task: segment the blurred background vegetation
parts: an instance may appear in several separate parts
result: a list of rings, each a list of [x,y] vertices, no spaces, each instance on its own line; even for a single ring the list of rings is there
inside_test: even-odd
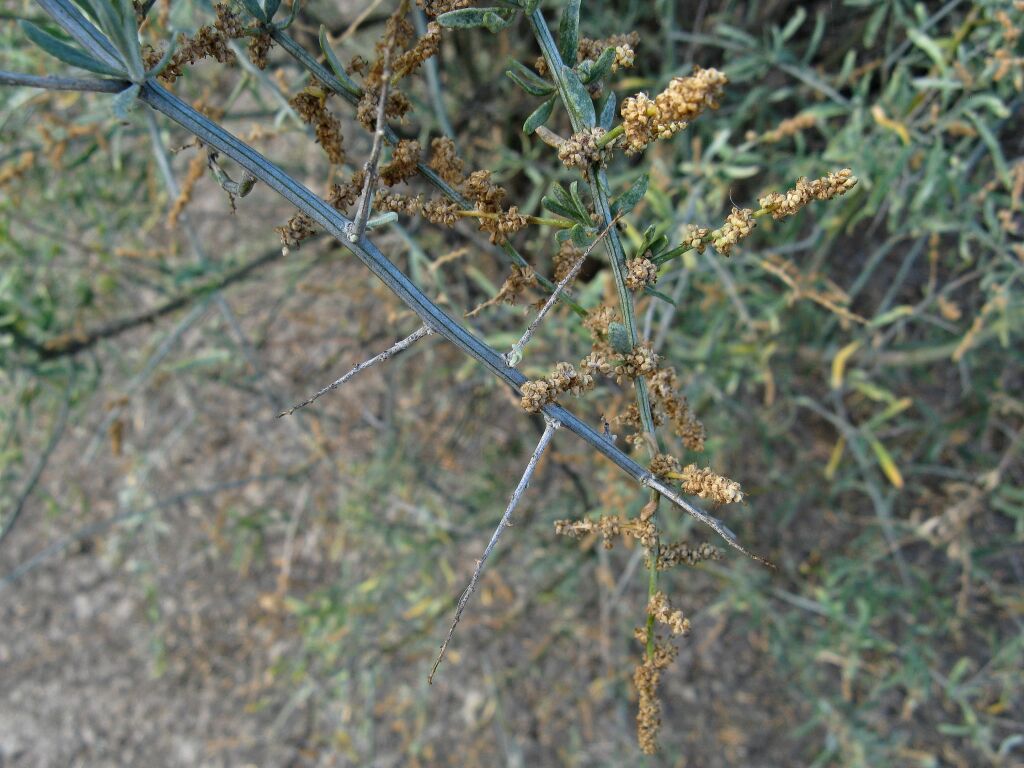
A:
[[[125,123],[113,117],[108,96],[0,89],[0,524],[7,533],[0,547],[0,763],[15,765],[637,765],[631,678],[647,591],[640,550],[556,538],[552,520],[641,508],[643,495],[566,433],[558,435],[468,612],[434,686],[425,677],[457,598],[542,429],[485,373],[441,340],[425,341],[304,412],[278,421],[277,412],[414,329],[418,322],[337,245],[320,238],[284,255],[274,231],[292,212],[261,184],[233,210],[186,134],[137,110]],[[747,544],[779,564],[776,573],[735,557],[664,576],[695,628],[663,683],[662,753],[647,764],[682,766],[1010,766],[1024,762],[1024,592],[1024,355],[1024,200],[1024,5],[1011,1],[918,3],[896,0],[649,2],[586,3],[582,33],[592,37],[639,31],[636,65],[612,80],[619,97],[657,89],[695,64],[723,69],[732,81],[720,109],[646,152],[652,183],[625,236],[637,248],[644,225],[659,224],[674,242],[686,223],[716,225],[735,203],[847,166],[861,179],[853,193],[783,222],[764,222],[729,260],[709,252],[671,263],[657,285],[675,304],[648,297],[638,306],[646,335],[678,370],[710,436],[703,461],[743,483],[749,502],[721,514]],[[549,148],[519,128],[536,104],[503,75],[511,57],[530,65],[539,53],[523,23],[494,36],[482,30],[446,31],[438,66],[408,89],[415,108],[400,130],[424,143],[450,129],[471,168],[489,168],[524,212],[537,213],[552,181],[573,179]],[[307,80],[277,49],[267,70],[202,62],[173,87],[319,191],[329,183],[330,168],[287,101]],[[497,291],[507,271],[496,250],[467,224],[454,232],[403,220],[377,237],[391,258],[457,317]],[[292,32],[313,53],[321,22],[345,56],[372,54],[389,2],[304,4]],[[41,74],[64,70],[26,40],[16,20],[46,21],[34,3],[8,0],[0,24],[0,69]],[[584,353],[586,337],[570,314],[545,324],[522,367],[529,376]],[[499,305],[466,322],[500,348],[517,339],[532,310]],[[551,275],[554,238],[530,228],[515,241],[536,269]],[[586,266],[578,297],[588,307],[615,292],[602,260]],[[351,163],[362,163],[370,142],[346,106],[336,103]],[[180,30],[210,21],[208,4],[176,0],[166,18]],[[158,164],[159,146],[191,194],[176,215]],[[594,423],[628,403],[628,394],[575,404]],[[664,522],[672,537],[708,538],[678,517]],[[611,182],[629,184],[640,161],[617,160]]]

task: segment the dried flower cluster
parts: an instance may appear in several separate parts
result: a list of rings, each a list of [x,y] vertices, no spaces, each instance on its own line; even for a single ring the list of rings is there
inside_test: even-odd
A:
[[[596,61],[606,49],[610,47],[615,49],[615,57],[611,69],[612,73],[621,68],[627,68],[633,66],[635,59],[635,54],[634,50],[641,40],[638,32],[634,31],[627,34],[621,34],[599,39],[588,38],[584,37],[579,40],[577,63],[581,63],[586,60]],[[542,56],[536,60],[534,67],[539,74],[547,75],[549,71],[546,61]]]
[[[537,281],[535,272],[531,268],[512,265],[510,274],[506,279],[496,295],[476,307],[464,316],[473,317],[480,313],[483,309],[501,303],[512,305],[526,289],[535,285]]]
[[[190,66],[205,58],[212,58],[223,64],[234,64],[237,58],[228,46],[228,40],[242,37],[246,32],[238,16],[224,3],[219,3],[215,6],[216,18],[214,24],[200,27],[192,37],[183,34],[179,35],[174,53],[159,76],[160,80],[166,84],[171,84],[181,77],[186,66]],[[144,65],[148,69],[156,65],[163,56],[163,52],[147,46],[144,52]]]
[[[658,751],[657,736],[661,726],[661,706],[657,696],[657,690],[661,672],[673,663],[678,651],[670,642],[656,638],[654,652],[651,656],[645,656],[634,670],[633,681],[638,693],[637,735],[640,748],[644,754],[654,754]],[[636,639],[646,645],[646,629],[642,627],[636,630]]]
[[[824,177],[811,181],[804,177],[797,180],[795,187],[785,193],[771,192],[760,198],[759,202],[761,207],[771,212],[774,219],[779,220],[795,214],[813,200],[828,200],[845,193],[854,187],[858,180],[849,168],[832,172]]]
[[[392,151],[390,161],[382,166],[379,171],[379,177],[382,183],[388,186],[393,186],[406,180],[415,174],[421,153],[421,147],[419,141],[403,139],[399,141]]]
[[[573,366],[566,362],[559,362],[552,373],[547,378],[525,382],[521,387],[521,407],[529,413],[539,413],[544,405],[555,402],[557,395],[566,392],[578,396],[594,387],[594,379],[588,372],[577,372]]]
[[[423,62],[439,53],[441,38],[441,25],[433,21],[427,24],[426,33],[417,40],[414,46],[399,56],[394,63],[393,70],[395,80],[403,78],[415,72]]]
[[[720,228],[713,231],[710,236],[715,249],[723,256],[729,256],[733,247],[750,234],[756,225],[753,210],[748,208],[741,209],[737,207],[733,207],[732,211],[728,216],[724,225]]]
[[[739,483],[719,475],[709,468],[698,468],[694,463],[686,466],[676,478],[680,481],[680,486],[683,492],[720,503],[725,504],[742,502],[744,496]]]
[[[393,212],[413,216],[419,215],[422,211],[423,204],[421,195],[411,196],[387,192],[379,189],[374,198],[373,209],[380,212]]]
[[[596,127],[579,133],[574,134],[560,144],[557,151],[559,159],[567,167],[575,167],[580,169],[584,178],[589,178],[589,171],[592,166],[603,167],[613,152],[614,141],[603,147],[598,146],[598,141],[606,132],[605,128]]]
[[[812,113],[807,112],[782,120],[776,128],[765,132],[758,137],[756,133],[747,137],[751,140],[759,140],[764,143],[777,143],[788,137],[793,136],[807,129],[815,126],[818,122],[818,117]]]
[[[678,460],[673,456],[666,454],[657,454],[652,459],[649,465],[650,472],[659,477],[664,477],[672,473],[676,473],[680,472],[681,466]]]
[[[443,198],[439,198],[430,200],[423,204],[422,211],[422,215],[431,223],[449,227],[453,227],[458,220],[458,214],[461,208],[455,203]]]
[[[711,230],[706,227],[702,227],[694,225],[687,225],[682,237],[682,244],[688,246],[688,248],[697,250],[699,253],[703,253],[707,244],[710,239]]]
[[[449,137],[437,137],[431,141],[431,157],[428,166],[433,170],[447,183],[454,186],[461,184],[464,178],[464,163],[457,155],[454,143]]]
[[[670,421],[675,432],[689,450],[700,452],[704,450],[706,435],[704,426],[691,411],[687,398],[679,392],[678,378],[674,368],[666,367],[658,370],[649,380],[651,394]]]
[[[273,44],[273,40],[269,33],[262,31],[250,38],[247,51],[250,60],[258,69],[263,70],[266,68],[268,61],[268,54]]]
[[[690,623],[681,610],[673,611],[669,600],[664,592],[659,591],[650,597],[647,608],[647,613],[654,618],[656,622],[667,626],[673,635],[682,636],[689,634],[690,628]]]
[[[583,255],[583,251],[574,245],[571,240],[567,239],[562,243],[553,258],[553,278],[555,282],[559,282],[567,276],[573,267]]]
[[[658,268],[651,260],[645,257],[636,257],[626,261],[625,283],[631,290],[638,291],[655,284],[658,277]]]
[[[451,11],[468,7],[472,4],[471,0],[417,0],[417,5],[423,9],[426,15],[432,18]]]
[[[619,536],[630,537],[636,540],[644,547],[652,547],[658,534],[656,527],[648,520],[623,518],[617,515],[603,515],[597,520],[559,520],[554,523],[556,535],[564,535],[577,539],[581,539],[593,533],[599,533],[602,538],[602,544],[605,549],[613,549],[614,539]]]
[[[692,547],[686,540],[667,544],[662,544],[659,549],[656,567],[660,571],[667,570],[681,564],[693,566],[703,561],[712,560],[716,561],[722,559],[722,554],[720,549],[706,542],[701,543],[696,547]]]
[[[307,124],[313,126],[317,141],[324,150],[332,164],[340,165],[346,161],[340,120],[326,109],[326,103],[329,93],[326,89],[318,85],[310,85],[294,96],[289,102],[301,119]]]
[[[691,76],[674,78],[666,89],[652,100],[644,93],[625,99],[620,110],[626,138],[626,154],[634,154],[641,151],[655,139],[666,139],[678,132],[707,108],[717,108],[722,91],[728,80],[724,74],[714,69],[704,69],[697,67]]]

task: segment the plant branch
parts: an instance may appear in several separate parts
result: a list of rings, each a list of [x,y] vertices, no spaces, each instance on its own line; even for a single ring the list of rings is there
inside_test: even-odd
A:
[[[338,388],[363,370],[376,364],[387,360],[406,349],[418,340],[433,333],[432,329],[425,325],[413,333],[397,342],[386,350],[373,357],[358,364],[345,374],[304,401],[293,406],[288,410],[278,414],[278,418],[292,414],[296,411],[312,403],[328,392]]]
[[[374,189],[377,179],[378,169],[386,125],[386,108],[390,76],[391,42],[389,41],[384,50],[380,90],[377,107],[376,124],[370,156],[364,166],[364,183],[349,239],[353,242],[357,242],[363,238],[370,212]]]
[[[433,677],[445,654],[448,645],[453,636],[455,629],[484,569],[487,560],[502,534],[510,523],[511,516],[528,486],[540,458],[554,434],[561,424],[550,417],[545,417],[545,429],[528,463],[523,475],[512,496],[506,509],[481,557],[478,561],[469,584],[463,592],[456,609],[455,616],[447,635],[440,648],[439,653],[428,676],[428,683],[432,684]]]
[[[46,76],[37,76],[0,70],[0,85],[30,87],[48,90],[113,93],[119,93],[131,84],[126,81],[107,79]]]

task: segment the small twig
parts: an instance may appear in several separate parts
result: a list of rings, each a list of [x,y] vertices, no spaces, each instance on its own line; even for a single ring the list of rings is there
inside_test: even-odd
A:
[[[370,157],[364,166],[364,183],[356,213],[349,236],[350,242],[359,242],[363,237],[369,217],[374,188],[376,183],[381,152],[385,131],[385,119],[390,73],[391,40],[384,49],[379,100],[377,107],[376,125]]]
[[[278,414],[278,418],[288,415],[312,403],[328,392],[341,386],[361,371],[374,365],[378,362],[382,362],[403,351],[419,339],[432,334],[433,330],[425,324],[416,331],[379,354],[357,365],[344,375],[316,393],[308,399],[292,407],[288,410]]]
[[[719,520],[689,503],[678,493],[670,487],[651,475],[641,482],[656,491],[700,522],[712,528],[733,548],[762,564],[775,570],[775,565],[766,559],[747,550],[739,542],[735,533]]]
[[[62,406],[55,427],[24,488],[11,511],[6,518],[0,531],[0,546],[10,534],[22,513],[28,501],[49,462],[52,455],[64,433],[71,407],[72,391],[75,379],[73,372],[65,390]]]
[[[476,566],[469,584],[462,594],[458,603],[454,619],[428,677],[428,684],[432,684],[433,677],[445,654],[448,645],[453,636],[455,629],[468,602],[477,585],[487,560],[504,530],[509,524],[512,513],[529,484],[537,464],[554,433],[562,424],[545,415],[545,429],[530,459],[522,477],[511,498],[506,510]]]
[[[561,293],[566,287],[577,275],[585,261],[596,246],[621,217],[621,215],[615,218],[598,236],[588,247],[568,272],[556,286],[554,290],[536,317],[521,337],[504,356],[506,363],[511,367],[515,367],[522,358],[522,350],[528,344],[540,323],[558,299]]]

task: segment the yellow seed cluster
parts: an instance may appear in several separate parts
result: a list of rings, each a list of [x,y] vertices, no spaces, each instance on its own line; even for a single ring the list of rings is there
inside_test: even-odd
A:
[[[636,345],[619,365],[615,366],[615,374],[619,379],[636,378],[653,374],[658,368],[659,357],[648,342]]]
[[[682,243],[691,249],[696,249],[699,253],[703,253],[706,247],[709,236],[711,232],[710,228],[693,225],[687,225],[682,237]]]
[[[741,209],[734,206],[725,223],[720,229],[715,230],[711,233],[712,243],[715,249],[723,256],[729,256],[734,245],[735,245],[748,236],[756,225],[752,210],[748,208]]]
[[[670,138],[706,109],[715,109],[724,87],[729,80],[719,70],[696,68],[691,76],[674,78],[666,89],[652,100],[643,92],[624,100],[620,111],[626,138],[626,153],[631,154],[641,151],[654,140]]]
[[[664,592],[658,591],[648,600],[647,613],[655,619],[655,621],[668,627],[673,635],[682,636],[689,634],[691,626],[689,620],[685,618],[681,610],[673,611],[668,598]]]
[[[566,392],[578,396],[593,388],[594,382],[593,376],[586,372],[578,373],[571,364],[564,362],[559,362],[554,370],[547,378],[525,382],[521,388],[522,399],[521,405],[525,411],[532,413],[539,413],[544,405],[555,402],[557,395]]]
[[[685,493],[707,499],[724,504],[741,502],[744,497],[740,484],[717,474],[709,468],[699,468],[693,463],[684,468],[681,474],[681,488]]]
[[[759,202],[761,207],[771,212],[774,219],[779,220],[796,213],[813,200],[828,200],[846,193],[859,182],[848,167],[811,181],[804,177],[797,180],[795,187],[785,193],[771,192],[760,198]]]
[[[651,260],[643,257],[639,257],[627,260],[626,267],[625,284],[632,290],[637,291],[655,284],[658,276],[658,268]]]

